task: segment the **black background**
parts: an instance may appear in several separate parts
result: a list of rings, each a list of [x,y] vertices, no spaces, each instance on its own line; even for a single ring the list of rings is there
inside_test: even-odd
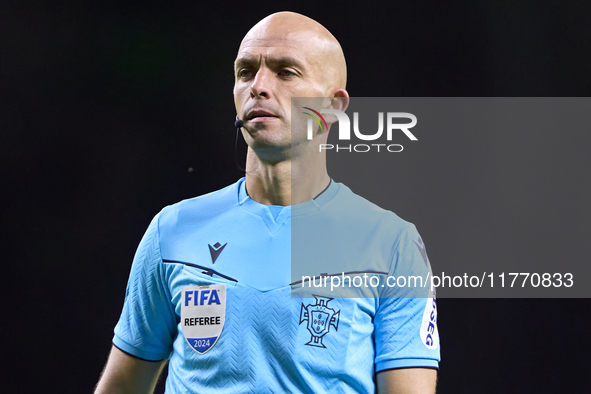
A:
[[[591,23],[589,2],[486,1],[478,2],[392,2],[385,4],[326,2],[269,4],[258,2],[200,4],[196,2],[44,2],[10,1],[0,4],[0,110],[2,191],[3,295],[1,332],[3,392],[91,392],[109,352],[113,329],[120,312],[133,253],[150,220],[163,206],[226,186],[243,175],[234,166],[233,88],[232,64],[242,37],[258,20],[275,11],[292,10],[308,15],[326,26],[341,41],[349,66],[348,92],[354,96],[591,96]],[[587,371],[589,346],[588,300],[443,299],[438,302],[442,352],[439,393],[494,393],[587,392],[591,381]],[[446,230],[427,222],[416,223],[427,243]],[[419,205],[405,209],[410,221],[422,210]],[[429,255],[433,264],[446,255],[443,249]]]

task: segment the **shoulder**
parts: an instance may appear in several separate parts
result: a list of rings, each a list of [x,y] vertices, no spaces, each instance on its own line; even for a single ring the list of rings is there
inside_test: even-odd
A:
[[[239,189],[243,179],[222,189],[200,196],[182,201],[164,208],[154,220],[162,258],[168,259],[191,260],[195,251],[195,243],[204,241],[211,242],[210,238],[214,235],[227,230],[233,225],[232,217],[235,212],[235,208],[240,206],[238,198]]]
[[[179,225],[190,225],[196,222],[203,222],[215,217],[225,212],[230,208],[238,205],[238,198],[239,188],[243,178],[237,182],[222,189],[196,197],[184,200],[172,205],[167,206],[157,215],[160,229],[175,227]]]
[[[357,223],[362,228],[366,228],[370,229],[374,232],[383,232],[391,237],[394,235],[399,235],[409,231],[416,231],[415,225],[403,219],[393,212],[383,208],[361,196],[355,193],[347,186],[339,183],[339,191],[335,197],[333,209],[346,213],[349,218]]]

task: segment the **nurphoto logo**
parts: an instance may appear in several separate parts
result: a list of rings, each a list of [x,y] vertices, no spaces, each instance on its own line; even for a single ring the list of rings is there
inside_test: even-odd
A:
[[[411,113],[401,112],[387,112],[384,117],[384,112],[378,112],[378,130],[372,134],[365,134],[360,131],[359,124],[359,112],[353,112],[353,131],[354,135],[358,140],[365,141],[376,141],[381,138],[384,133],[384,118],[386,118],[386,141],[392,141],[394,133],[400,131],[413,142],[418,140],[415,136],[409,129],[413,128],[417,123],[417,117]],[[314,120],[322,130],[327,130],[328,126],[326,121],[322,114],[334,114],[337,118],[339,129],[338,137],[339,141],[351,141],[351,123],[347,114],[343,111],[331,109],[323,109],[317,111],[309,107],[302,107],[311,112],[302,112],[310,117],[307,123],[307,139],[312,141],[314,133]],[[370,143],[372,144],[362,143],[358,144],[335,144],[319,144],[319,151],[327,150],[355,152],[360,152],[362,153],[372,151],[402,152],[403,148],[402,144]],[[409,119],[410,123],[395,123],[394,119]]]

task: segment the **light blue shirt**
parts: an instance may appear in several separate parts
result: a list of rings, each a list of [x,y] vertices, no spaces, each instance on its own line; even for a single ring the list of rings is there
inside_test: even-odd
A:
[[[115,329],[114,346],[136,357],[153,361],[169,359],[169,371],[166,386],[166,393],[198,393],[357,392],[374,392],[374,372],[394,368],[438,366],[439,352],[435,300],[421,289],[411,289],[401,293],[386,287],[352,289],[356,298],[341,298],[336,296],[350,293],[303,285],[301,277],[354,272],[380,272],[382,285],[386,275],[426,275],[430,269],[422,241],[414,225],[352,193],[346,186],[333,182],[317,199],[291,207],[269,207],[253,201],[246,192],[244,178],[221,190],[166,207],[152,221],[137,250],[132,267],[122,314]]]

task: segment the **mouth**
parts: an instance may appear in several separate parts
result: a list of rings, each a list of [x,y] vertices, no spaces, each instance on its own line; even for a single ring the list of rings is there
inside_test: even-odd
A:
[[[278,116],[269,111],[261,109],[253,109],[247,113],[246,119],[247,123],[248,121],[253,122],[264,122],[273,120],[278,118]]]

